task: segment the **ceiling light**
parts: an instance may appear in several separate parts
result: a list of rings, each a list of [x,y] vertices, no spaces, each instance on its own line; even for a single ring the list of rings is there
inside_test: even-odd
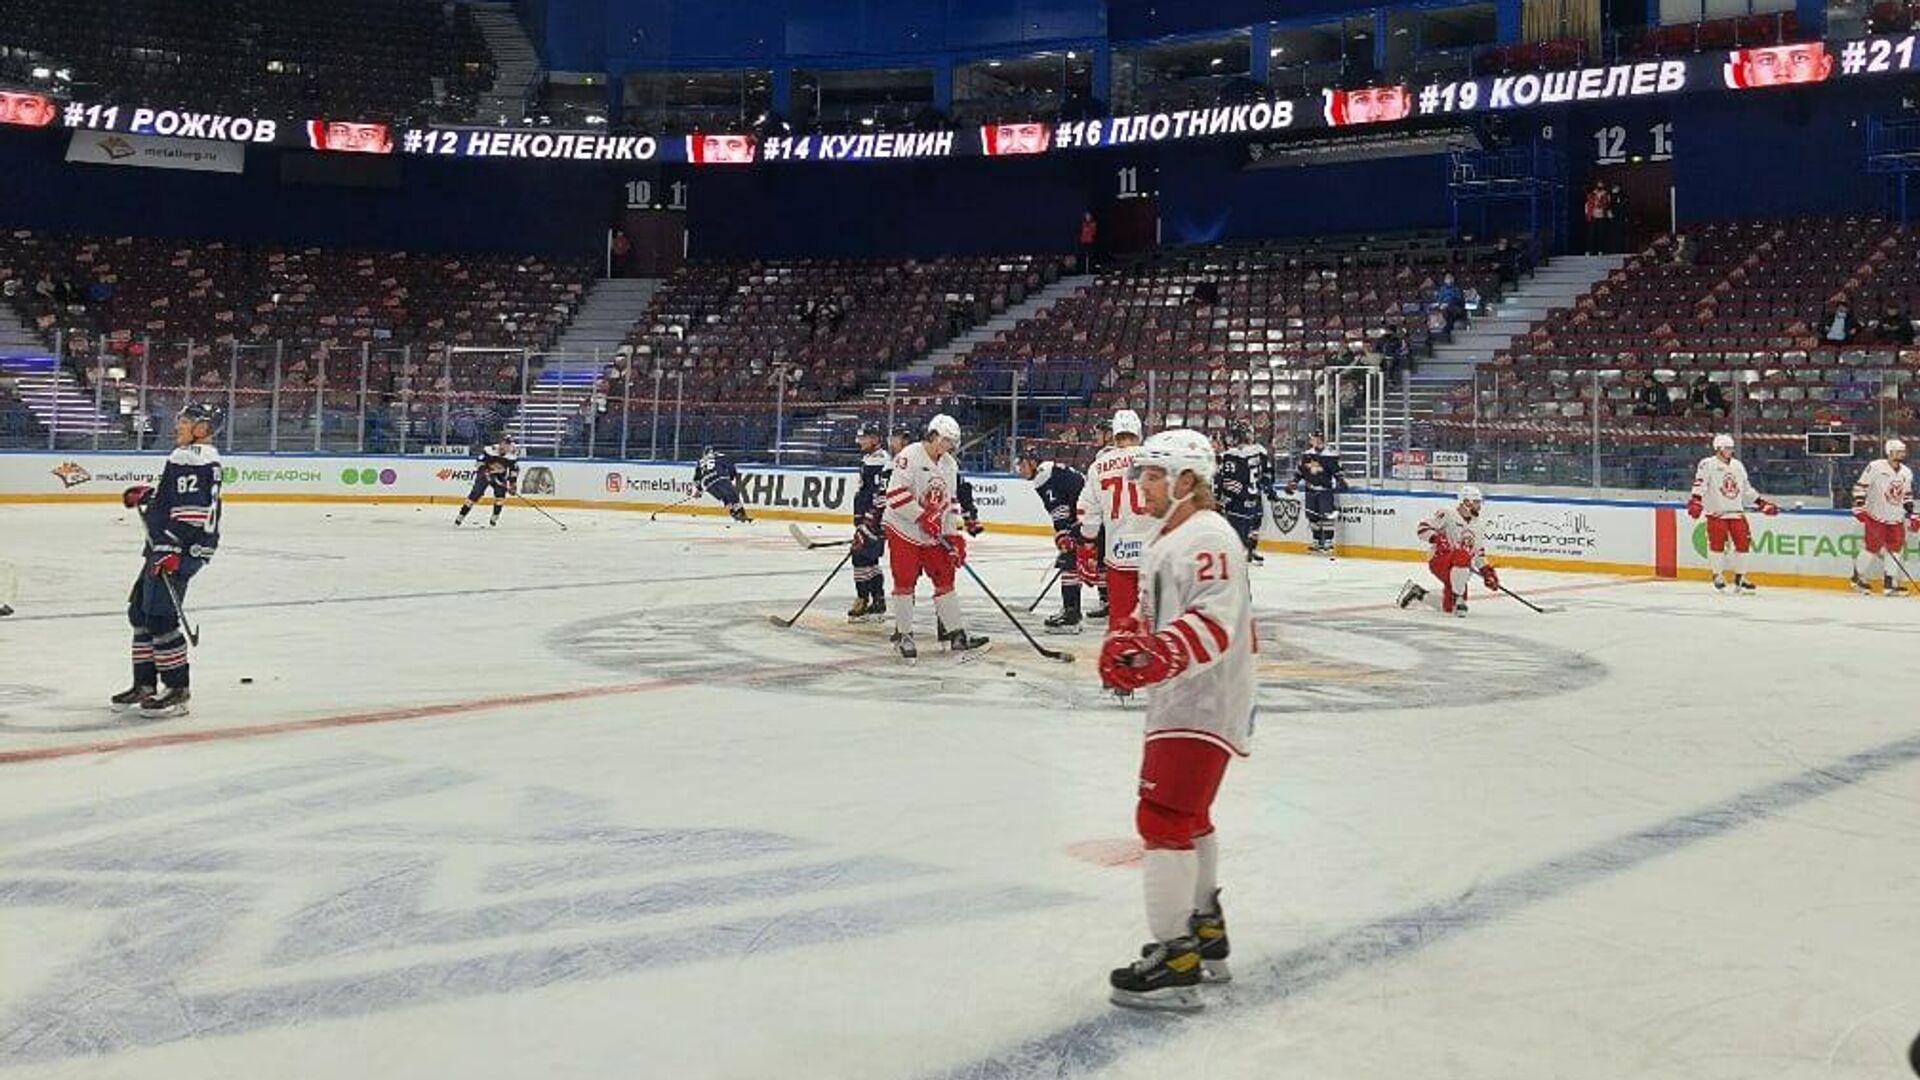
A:
[[[1216,67],[1221,66],[1224,62],[1224,58],[1216,57],[1210,60],[1210,66]]]

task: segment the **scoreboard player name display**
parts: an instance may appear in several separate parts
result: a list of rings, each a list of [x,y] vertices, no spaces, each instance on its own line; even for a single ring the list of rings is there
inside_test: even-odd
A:
[[[287,118],[96,103],[22,91],[0,91],[0,127],[121,133],[344,153],[477,160],[601,163],[664,162],[716,167],[1025,156],[1282,133],[1358,128],[1389,131],[1425,120],[1546,107],[1656,98],[1685,93],[1766,93],[1911,72],[1915,69],[1916,34],[1744,48],[1575,69],[1462,79],[1417,88],[1396,84],[1350,89],[1326,89],[1298,98],[1127,115],[1081,121],[1003,123],[928,132],[865,132],[841,135],[696,134],[676,137],[473,127],[397,126],[372,117]]]

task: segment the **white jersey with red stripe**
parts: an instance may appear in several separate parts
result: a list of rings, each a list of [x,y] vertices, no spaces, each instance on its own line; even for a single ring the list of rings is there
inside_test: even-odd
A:
[[[1478,530],[1477,517],[1471,521],[1460,513],[1458,506],[1445,506],[1418,524],[1417,533],[1422,541],[1431,545],[1435,534],[1444,535],[1453,550],[1469,552],[1470,556],[1470,567],[1477,571],[1486,566],[1486,558]]]
[[[1897,466],[1883,458],[1871,462],[1863,471],[1854,487],[1853,495],[1856,500],[1864,498],[1866,514],[1876,521],[1886,524],[1897,524],[1906,520],[1907,505],[1915,499],[1914,475],[1904,463]]]
[[[1751,484],[1743,464],[1737,457],[1723,462],[1716,454],[1702,460],[1697,467],[1691,491],[1692,497],[1701,499],[1704,514],[1709,517],[1742,516],[1749,505],[1758,501],[1761,497]]]
[[[1082,537],[1092,540],[1104,526],[1106,533],[1104,557],[1109,568],[1132,570],[1140,565],[1142,553],[1159,528],[1159,521],[1146,513],[1137,486],[1128,476],[1138,448],[1111,446],[1101,451],[1087,471],[1079,502]]]
[[[1148,690],[1146,739],[1192,738],[1210,742],[1242,757],[1249,753],[1254,713],[1254,664],[1257,651],[1244,544],[1226,519],[1214,511],[1198,511],[1171,531],[1154,537],[1140,564],[1140,617],[1147,632],[1173,631],[1185,642],[1191,662],[1179,675]]]
[[[883,521],[891,536],[924,547],[940,545],[942,536],[957,535],[962,525],[956,498],[958,481],[956,457],[948,452],[935,461],[923,441],[908,444],[895,458],[884,494],[885,506]],[[927,530],[922,522],[937,522],[936,531]]]

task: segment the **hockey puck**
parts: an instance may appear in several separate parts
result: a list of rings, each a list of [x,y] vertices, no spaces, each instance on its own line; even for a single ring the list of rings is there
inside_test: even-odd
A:
[[[239,682],[243,685],[250,685],[255,681],[250,677],[242,677]]]
[[[9,606],[4,604],[0,604],[0,617],[6,617],[12,615],[15,611]]]
[[[1009,670],[1005,672],[1006,677],[1012,678],[1017,677],[1017,671]]]

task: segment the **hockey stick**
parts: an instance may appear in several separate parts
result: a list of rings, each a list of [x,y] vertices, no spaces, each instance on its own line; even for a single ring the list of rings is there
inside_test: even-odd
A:
[[[1920,595],[1920,586],[1909,572],[1897,554],[1889,550],[1885,553],[1907,581],[1909,586],[1909,595]]]
[[[698,499],[702,493],[700,489],[669,505],[652,512],[649,521],[657,521],[660,514],[670,511]]]
[[[1075,659],[1072,654],[1050,649],[1040,644],[991,589],[969,563],[964,563],[963,567],[976,583],[1014,627],[1039,654],[1049,659],[1065,663]]]
[[[1061,567],[1056,566],[1052,575],[1043,587],[1039,594],[1026,610],[1028,614],[1032,614],[1049,594],[1054,584],[1059,581],[1064,571]]]
[[[850,562],[853,553],[850,549],[816,589],[791,618],[784,619],[776,615],[768,615],[769,621],[775,625],[784,628],[791,628],[845,566]]]
[[[182,627],[191,645],[197,647],[200,641],[199,632],[189,621],[180,597],[170,574],[163,573],[159,576],[169,596]]]
[[[1523,596],[1502,585],[1496,587],[1498,591],[1509,596],[1536,613],[1546,614],[1555,609],[1544,608],[1535,604]]]
[[[829,548],[852,545],[853,541],[849,539],[844,540],[824,541],[814,540],[796,524],[790,522],[789,531],[794,540],[804,548],[810,550],[824,548]]]
[[[557,526],[563,531],[568,531],[568,526],[522,495],[517,490],[512,493],[515,498],[541,515]]]

